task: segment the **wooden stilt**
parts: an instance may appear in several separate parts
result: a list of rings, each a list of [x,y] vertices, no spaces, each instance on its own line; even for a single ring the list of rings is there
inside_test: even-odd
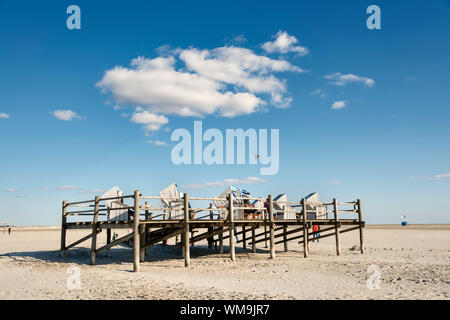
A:
[[[107,238],[106,243],[109,244],[111,243],[111,228],[107,228]],[[107,255],[105,255],[109,258],[111,257],[110,250],[109,248],[107,251]]]
[[[252,226],[252,253],[256,253],[256,241],[255,237],[256,231],[256,227],[254,226]]]
[[[185,267],[189,267],[190,263],[190,259],[189,232],[189,209],[188,194],[184,192],[184,249]]]
[[[137,189],[134,193],[134,213],[133,217],[134,227],[133,234],[134,232],[133,249],[133,262],[134,272],[139,272],[140,268],[140,232],[139,228],[140,222],[140,193]]]
[[[272,195],[269,195],[268,198],[269,206],[268,210],[269,216],[270,239],[270,258],[273,259],[275,258],[275,252],[274,233],[274,224],[273,205],[273,200]]]
[[[210,217],[211,222],[214,218],[213,211],[213,205],[214,204],[210,203],[209,207]],[[209,237],[208,240],[208,248],[211,249],[213,248],[214,237]],[[213,231],[213,227],[209,227],[208,230],[208,232],[212,232]]]
[[[98,221],[99,205],[99,197],[97,196],[95,197],[94,214],[92,226],[92,232],[91,251],[91,265],[95,264],[96,253],[97,235],[97,230],[98,226],[97,225]]]
[[[284,251],[286,252],[288,251],[288,247],[287,234],[286,235],[287,231],[287,226],[286,223],[283,227],[283,235]]]
[[[229,219],[230,231],[229,235],[230,253],[230,257],[232,261],[235,261],[235,246],[234,239],[234,215],[233,200],[233,196],[231,192],[228,196],[229,206]]]
[[[244,225],[242,228],[243,245],[243,249],[246,249],[246,229]]]
[[[149,239],[149,235],[151,231],[150,226],[151,225],[146,224],[145,227],[145,244]],[[148,209],[149,202],[147,200],[145,203],[146,210],[145,211],[145,220],[151,220],[151,216]],[[148,256],[150,247],[146,247],[145,250],[145,255]]]
[[[265,235],[264,244],[265,248],[268,248],[268,243],[267,241],[268,239]],[[266,235],[267,233],[267,228],[266,223],[264,226],[264,231]],[[265,218],[264,216],[264,221],[266,222],[267,220],[266,216]]]
[[[359,224],[360,244],[360,250],[361,254],[364,254],[365,250],[364,245],[364,236],[363,232],[362,215],[361,200],[359,199],[357,199],[358,209],[358,216]]]
[[[224,253],[223,246],[223,236],[224,238],[223,231],[223,227],[219,227],[221,228],[221,232],[219,234],[219,253],[222,254]]]
[[[62,206],[62,214],[61,233],[61,242],[60,249],[63,254],[66,249],[66,235],[67,227],[66,229],[67,216],[66,218],[67,210],[67,201],[63,201]],[[4,224],[4,230],[6,230],[6,224]]]
[[[304,241],[303,242],[304,258],[307,258],[308,256],[308,244],[307,246],[308,240],[307,242],[308,237],[307,218],[306,201],[304,197],[302,200],[302,212],[303,232],[303,237]]]
[[[338,207],[337,200],[335,199],[333,199],[333,210],[334,214],[335,230],[336,249],[336,254],[339,255],[340,255],[340,249],[339,224],[339,220],[338,215],[339,215],[338,211]]]

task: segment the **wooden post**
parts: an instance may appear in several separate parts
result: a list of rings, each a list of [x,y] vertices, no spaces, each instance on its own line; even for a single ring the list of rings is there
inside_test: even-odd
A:
[[[246,230],[244,225],[242,228],[242,232],[243,236],[242,234],[243,240],[242,240],[243,242],[243,249],[246,249]]]
[[[134,214],[133,218],[134,224],[134,233],[133,252],[134,272],[139,272],[140,268],[140,232],[139,228],[140,210],[140,194],[139,190],[135,190],[137,191],[134,191]]]
[[[269,206],[268,211],[269,209],[269,216],[270,240],[270,258],[273,259],[275,258],[275,253],[274,234],[274,225],[273,206],[273,200],[272,195],[269,195],[268,198]]]
[[[336,254],[339,255],[340,255],[340,244],[339,233],[338,208],[337,200],[335,199],[333,199],[333,206],[335,225],[335,231],[336,249]]]
[[[256,239],[255,235],[256,231],[256,227],[254,226],[252,226],[252,253],[256,253]]]
[[[307,246],[308,240],[308,236],[307,219],[306,201],[304,197],[302,200],[302,212],[303,232],[303,243],[304,257],[307,258],[308,256],[308,244]]]
[[[66,226],[67,216],[66,218],[67,210],[67,201],[63,201],[62,206],[62,215],[61,234],[61,245],[60,249],[63,254],[66,248]],[[6,223],[4,223],[4,231],[6,231]]]
[[[189,232],[189,209],[188,194],[184,192],[184,244],[184,251],[185,263],[185,267],[189,267],[190,263],[190,259]]]
[[[360,250],[361,254],[364,254],[365,250],[364,246],[364,242],[362,220],[362,215],[361,200],[359,199],[357,200],[358,208],[358,218],[360,226],[359,230],[360,236]]]
[[[209,206],[210,216],[210,217],[211,222],[214,218],[213,213],[213,205],[211,202]],[[208,240],[208,248],[211,249],[213,248],[213,245],[214,237],[209,237]],[[208,232],[212,232],[213,231],[213,227],[208,227]]]
[[[111,228],[107,228],[107,237],[106,241],[108,245],[109,244],[111,243]],[[108,249],[107,252],[107,257],[109,258],[111,257],[110,253],[110,249]]]
[[[284,235],[283,233],[284,250],[286,253],[288,250],[288,244],[286,232],[287,232],[287,227],[286,223],[283,227],[283,231]]]
[[[151,216],[148,209],[149,203],[147,200],[145,203],[146,210],[145,211],[145,220],[151,220]],[[145,242],[147,242],[149,240],[150,226],[151,225],[146,224],[145,227]],[[148,246],[145,250],[145,255],[147,255],[148,257],[149,248]]]
[[[99,196],[95,196],[94,214],[92,226],[92,233],[91,252],[91,265],[95,265],[96,252],[97,234],[97,230],[99,207]]]
[[[233,200],[233,196],[231,192],[228,196],[229,206],[229,219],[230,231],[229,236],[230,252],[230,256],[232,261],[235,261],[235,253],[234,234],[234,217]]]
[[[219,234],[219,253],[222,254],[223,254],[223,227],[220,227],[221,230]]]

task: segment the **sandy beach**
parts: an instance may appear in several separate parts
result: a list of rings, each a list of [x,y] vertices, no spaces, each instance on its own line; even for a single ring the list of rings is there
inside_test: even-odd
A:
[[[276,259],[269,259],[269,249],[260,243],[256,254],[249,249],[244,250],[239,243],[236,248],[237,261],[233,263],[228,256],[228,241],[223,255],[207,248],[206,241],[191,248],[191,268],[185,269],[180,249],[170,244],[164,247],[159,244],[151,247],[145,263],[141,263],[141,272],[133,273],[132,250],[126,247],[115,247],[108,259],[104,253],[98,254],[95,266],[89,265],[89,254],[90,240],[70,250],[63,257],[59,251],[60,227],[15,228],[10,235],[0,230],[0,299],[210,299],[449,299],[450,289],[450,225],[412,225],[405,227],[390,225],[376,225],[365,228],[366,252],[363,256],[357,249],[358,233],[352,232],[341,235],[342,254],[335,256],[334,238],[330,237],[310,245],[310,258],[304,259],[301,245],[290,241],[288,252],[284,252],[282,244],[276,246]],[[80,269],[81,289],[67,290],[67,279],[72,275],[66,272],[72,265]],[[371,264],[380,268],[379,290],[367,285],[376,274],[366,271]],[[88,232],[72,230],[68,231],[68,244],[80,238]],[[105,244],[105,233],[99,234],[99,245]],[[125,234],[125,229],[118,234]]]

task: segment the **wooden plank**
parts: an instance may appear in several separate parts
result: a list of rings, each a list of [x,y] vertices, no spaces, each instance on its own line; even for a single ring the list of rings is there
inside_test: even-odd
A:
[[[287,226],[286,224],[283,228],[283,235],[284,247],[284,251],[286,252],[288,251],[288,247],[287,234],[286,235],[287,231]]]
[[[308,239],[308,233],[306,215],[307,215],[306,210],[306,201],[304,197],[302,200],[302,212],[303,230],[303,239]],[[308,256],[308,247],[307,245],[308,241],[303,241],[303,244],[304,258],[307,258]]]
[[[252,226],[252,253],[256,253],[256,243],[255,239],[256,227],[254,226]]]
[[[184,229],[185,228],[178,228],[168,234],[165,235],[156,239],[151,239],[146,243],[144,247],[146,248],[159,242],[164,241],[173,237],[175,237],[185,232]],[[177,246],[179,243],[177,245],[177,241],[175,241],[176,243]]]

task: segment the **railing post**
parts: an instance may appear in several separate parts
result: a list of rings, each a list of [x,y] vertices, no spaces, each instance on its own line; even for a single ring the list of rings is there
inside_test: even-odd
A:
[[[92,233],[91,252],[91,265],[95,265],[96,254],[97,234],[98,221],[99,205],[99,196],[95,196],[94,214],[92,226]]]
[[[303,242],[304,258],[307,258],[308,256],[308,235],[307,218],[306,201],[304,197],[302,200],[302,212],[303,232]]]
[[[339,227],[338,214],[339,216],[338,209],[337,199],[333,199],[333,209],[334,213],[335,231],[336,249],[336,254],[339,255],[340,255],[340,244]]]
[[[269,195],[268,198],[269,206],[268,210],[269,216],[270,239],[270,258],[273,259],[275,258],[275,253],[274,234],[274,223],[273,204],[273,200],[272,195]]]
[[[286,253],[288,250],[288,244],[286,232],[287,232],[287,224],[284,224],[283,229],[283,233],[285,234],[283,234],[284,250]]]
[[[138,190],[134,191],[134,213],[133,217],[134,227],[133,257],[134,272],[139,272],[140,268],[140,232],[139,228],[140,222],[140,192],[141,191]]]
[[[210,217],[210,221],[212,221],[214,217],[213,212],[213,205],[211,202],[209,206]],[[213,248],[213,245],[214,237],[209,237],[208,240],[208,248],[211,249]],[[213,227],[208,227],[208,231],[209,233],[213,232]]]
[[[230,256],[232,261],[235,261],[235,253],[234,234],[234,215],[233,200],[233,196],[231,192],[228,196],[229,206],[229,223],[230,229],[229,236],[230,252]]]
[[[359,222],[360,244],[360,250],[361,254],[364,254],[365,250],[364,245],[363,229],[362,220],[362,215],[361,200],[359,199],[357,200],[358,208],[358,218]]]
[[[184,243],[184,249],[185,267],[189,267],[190,263],[190,259],[189,230],[189,209],[188,194],[184,192],[184,235],[183,239]]]
[[[60,245],[61,253],[63,253],[66,249],[66,236],[67,224],[66,226],[67,218],[66,216],[67,212],[67,201],[63,201],[62,206],[62,214],[61,233],[61,247]],[[4,225],[4,232],[6,229],[6,222]]]

